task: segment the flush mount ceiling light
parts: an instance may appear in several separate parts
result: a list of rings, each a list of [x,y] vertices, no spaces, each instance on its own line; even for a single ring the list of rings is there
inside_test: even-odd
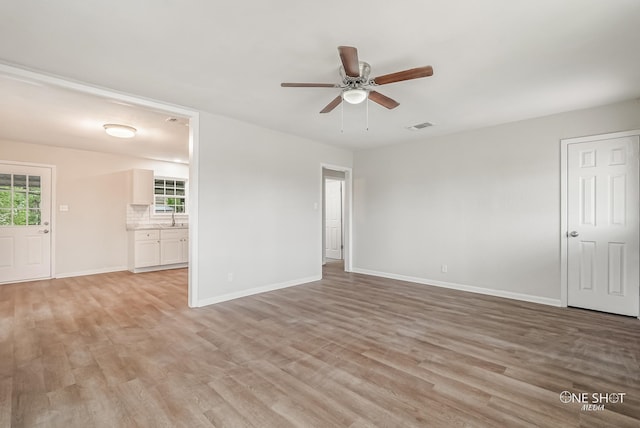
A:
[[[130,138],[134,137],[137,131],[136,128],[130,126],[118,124],[104,124],[103,126],[107,134],[115,137],[122,138]]]
[[[349,89],[343,91],[342,96],[345,101],[351,104],[359,104],[363,102],[367,97],[367,91],[359,88]]]

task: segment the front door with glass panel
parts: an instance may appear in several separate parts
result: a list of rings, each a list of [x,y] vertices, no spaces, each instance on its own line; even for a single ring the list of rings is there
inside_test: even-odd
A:
[[[0,163],[0,283],[14,282],[47,278],[51,277],[51,168]]]

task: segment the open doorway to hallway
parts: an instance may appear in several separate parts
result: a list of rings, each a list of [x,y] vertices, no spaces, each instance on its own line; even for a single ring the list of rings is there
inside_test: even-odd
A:
[[[343,204],[343,197],[344,179],[326,177],[324,182],[325,184],[325,202],[324,206],[325,222],[325,263],[327,259],[336,260],[343,260]]]
[[[322,170],[322,256],[322,265],[325,266],[329,263],[340,262],[343,271],[350,271],[350,242],[351,170],[347,168],[333,167],[323,165]]]

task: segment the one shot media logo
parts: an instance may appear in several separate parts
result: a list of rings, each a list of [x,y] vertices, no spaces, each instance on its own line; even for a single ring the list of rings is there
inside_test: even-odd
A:
[[[612,404],[624,403],[624,399],[627,393],[619,392],[594,392],[590,393],[586,392],[572,392],[564,390],[560,394],[560,401],[565,404],[577,403],[582,405],[581,410],[586,411],[600,411],[605,410],[605,405]]]

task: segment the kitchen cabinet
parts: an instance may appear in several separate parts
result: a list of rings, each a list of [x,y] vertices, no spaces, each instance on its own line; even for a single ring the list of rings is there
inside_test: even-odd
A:
[[[160,264],[163,265],[178,263],[184,263],[188,262],[188,229],[165,229],[160,231]]]
[[[165,269],[179,268],[188,266],[188,255],[189,249],[187,228],[168,228],[166,229],[153,229],[131,230],[129,233],[129,252],[128,269],[134,273]]]
[[[132,169],[130,172],[130,198],[129,203],[133,205],[152,205],[154,202],[154,170],[138,169]]]
[[[133,268],[140,268],[158,265],[160,264],[160,230],[140,230],[133,232],[133,259],[131,264]]]

